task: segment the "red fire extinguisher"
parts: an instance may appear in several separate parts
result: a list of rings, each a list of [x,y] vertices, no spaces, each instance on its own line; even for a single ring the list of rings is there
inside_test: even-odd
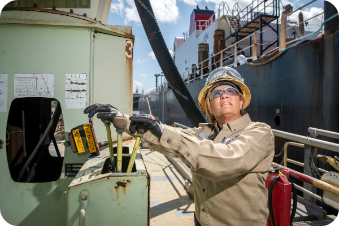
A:
[[[293,219],[296,211],[297,203],[297,197],[296,190],[293,183],[289,177],[288,171],[284,171],[284,174],[279,173],[279,168],[274,168],[269,174],[265,183],[268,190],[268,198],[269,216],[267,222],[267,226],[288,226],[292,225]],[[293,206],[292,213],[290,216],[291,208],[291,193],[293,190]]]

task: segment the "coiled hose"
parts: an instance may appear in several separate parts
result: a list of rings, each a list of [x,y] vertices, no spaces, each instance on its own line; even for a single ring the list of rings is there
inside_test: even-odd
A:
[[[206,120],[202,112],[192,97],[186,86],[183,81],[175,64],[170,54],[162,35],[153,12],[151,5],[149,0],[134,0],[142,23],[145,31],[154,53],[161,68],[169,84],[172,89],[175,96],[186,115],[194,127],[198,127],[200,122],[205,124]]]
[[[273,211],[272,204],[272,195],[274,184],[281,178],[278,176],[271,181],[269,188],[268,194],[269,212],[271,224],[271,226],[276,226],[275,223]],[[292,185],[293,199],[293,205],[292,212],[290,218],[290,225],[292,226],[292,223],[296,212],[297,204],[297,195],[295,187],[293,181],[289,178],[287,177],[289,181]]]

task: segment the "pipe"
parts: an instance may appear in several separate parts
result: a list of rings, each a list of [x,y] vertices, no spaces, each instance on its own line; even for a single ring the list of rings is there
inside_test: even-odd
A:
[[[330,184],[325,182],[306,175],[297,171],[291,169],[274,163],[278,168],[279,166],[279,171],[283,172],[286,171],[289,173],[289,176],[293,177],[307,183],[312,185],[323,190],[333,194],[339,196],[339,189],[336,187]]]
[[[134,0],[137,9],[146,34],[151,45],[153,51],[164,74],[168,82],[172,89],[175,96],[185,113],[187,117],[190,121],[194,127],[198,127],[200,123],[207,122],[201,110],[195,101],[182,80],[178,70],[173,61],[158,25],[155,17],[149,0]]]
[[[318,200],[323,202],[322,198],[319,196],[300,186],[296,184],[293,185],[297,188],[295,189],[297,189],[306,194]]]
[[[288,145],[291,145],[299,147],[304,147],[304,144],[297,143],[293,142],[285,142],[284,147],[284,166],[287,167],[287,163],[288,161],[286,160],[295,161],[293,160],[287,159],[287,151]],[[293,163],[298,165],[297,163],[291,162]]]
[[[135,161],[136,155],[139,148],[140,139],[140,135],[138,133],[138,137],[137,135],[135,143],[134,145],[132,154],[130,158],[129,164],[127,169],[127,173],[131,173],[132,171],[133,166]]]
[[[184,125],[174,122],[173,126],[176,127],[178,127],[176,126],[186,129],[187,129],[191,128]]]
[[[315,137],[319,135],[320,136],[324,136],[336,139],[339,139],[339,133],[334,132],[325,130],[323,130],[315,128],[310,127],[309,126],[308,131],[310,134],[314,134],[315,136]]]
[[[304,136],[294,134],[276,130],[272,129],[274,136],[278,136],[283,138],[299,142],[304,144],[308,144],[316,147],[330,150],[335,152],[339,152],[339,144],[329,142],[316,139]]]
[[[110,156],[111,168],[112,172],[115,172],[115,166],[114,153],[112,145],[112,140],[111,136],[110,123],[105,123],[107,135],[108,144],[109,148]]]

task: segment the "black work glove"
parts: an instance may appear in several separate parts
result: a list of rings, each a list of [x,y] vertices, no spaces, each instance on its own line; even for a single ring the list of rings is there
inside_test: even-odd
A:
[[[142,126],[142,127],[146,127],[151,133],[159,139],[160,139],[163,133],[164,129],[164,125],[158,120],[153,116],[149,114],[139,114],[141,115],[132,116],[129,118],[131,122],[130,124],[129,131],[133,134],[135,134],[137,130],[137,127]]]
[[[112,123],[115,116],[123,116],[123,114],[118,111],[118,109],[109,104],[101,104],[95,103],[97,104],[94,104],[85,108],[84,113],[84,114],[88,114],[88,117],[91,118],[97,113],[97,118],[102,120],[104,122],[110,122]]]

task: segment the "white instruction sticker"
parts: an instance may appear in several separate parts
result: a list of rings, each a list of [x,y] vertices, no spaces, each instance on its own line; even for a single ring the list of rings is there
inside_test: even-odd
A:
[[[38,96],[39,97],[53,97],[54,95],[54,74],[14,74],[14,96],[17,97]]]
[[[65,85],[65,108],[68,109],[73,109],[86,108],[86,87],[87,75],[85,74],[66,74]]]
[[[8,86],[8,74],[0,74],[0,112],[7,112],[7,98],[8,92],[7,94]]]

